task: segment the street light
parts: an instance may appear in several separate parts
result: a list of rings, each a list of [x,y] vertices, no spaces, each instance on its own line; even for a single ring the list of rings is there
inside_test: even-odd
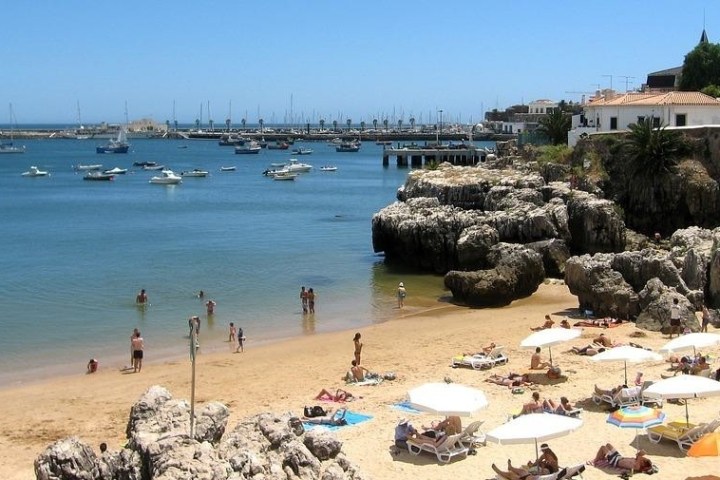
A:
[[[442,122],[442,118],[443,110],[441,109],[438,110],[439,116],[439,132],[441,135],[443,126]],[[438,144],[440,139],[438,137]]]

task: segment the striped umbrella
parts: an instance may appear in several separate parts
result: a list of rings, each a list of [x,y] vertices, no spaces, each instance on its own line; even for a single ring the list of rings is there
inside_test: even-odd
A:
[[[609,414],[606,422],[621,428],[631,428],[636,429],[636,433],[635,438],[637,447],[637,431],[652,426],[660,424],[664,421],[665,415],[662,411],[641,405],[634,405],[621,408]]]

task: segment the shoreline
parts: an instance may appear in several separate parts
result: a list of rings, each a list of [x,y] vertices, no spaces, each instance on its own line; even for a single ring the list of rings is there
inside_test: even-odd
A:
[[[482,381],[490,374],[526,370],[531,351],[521,349],[518,344],[547,313],[558,319],[576,310],[577,301],[564,285],[543,284],[534,295],[502,308],[476,310],[437,301],[431,309],[409,312],[388,321],[360,328],[363,342],[363,364],[372,371],[397,373],[397,379],[374,387],[346,386],[341,379],[353,355],[352,334],[356,329],[322,333],[251,347],[241,354],[215,353],[198,356],[196,401],[200,404],[219,400],[230,408],[229,430],[242,418],[265,411],[301,413],[303,406],[316,404],[314,397],[320,389],[346,388],[360,398],[346,405],[352,410],[374,416],[371,421],[337,431],[347,457],[372,479],[416,480],[421,469],[424,477],[488,478],[493,475],[491,463],[503,464],[508,457],[518,464],[535,455],[533,445],[488,445],[479,449],[477,455],[440,466],[432,456],[414,457],[405,452],[394,454],[391,448],[394,424],[404,413],[390,407],[405,398],[407,390],[425,382],[449,380],[482,389],[490,404],[472,418],[483,420],[485,432],[505,422],[508,414],[528,400],[530,392],[514,396],[507,388]],[[8,407],[0,423],[0,477],[9,480],[34,479],[32,461],[53,441],[75,434],[96,449],[99,442],[107,442],[111,450],[122,448],[129,408],[150,385],[163,385],[178,399],[189,399],[190,369],[187,360],[145,364],[141,373],[129,374],[103,369],[94,374],[55,378],[29,385],[0,389],[0,401]],[[592,459],[600,443],[612,442],[625,455],[631,454],[634,432],[606,424],[606,413],[586,400],[595,383],[609,388],[622,379],[622,362],[599,364],[567,352],[570,346],[583,344],[603,330],[587,327],[577,342],[553,347],[553,357],[568,376],[564,382],[538,385],[542,396],[555,399],[564,394],[585,409],[581,431],[549,441],[564,465]],[[661,468],[659,478],[677,478],[712,473],[716,468],[716,457],[686,458],[672,441],[652,445],[640,431],[639,444]],[[448,368],[452,355],[478,348],[492,341],[503,343],[511,363],[486,371]],[[631,338],[635,325],[630,323],[605,331],[614,341],[636,341],[657,350],[668,338],[650,331],[641,339]],[[714,399],[697,399],[690,401],[690,419],[695,422],[708,421],[718,416]],[[664,361],[642,366],[646,378],[658,379],[668,365]],[[669,420],[684,417],[684,406],[665,403],[664,409]],[[602,471],[589,467],[583,475],[588,480],[608,478]],[[411,417],[416,427],[437,417],[422,413]]]

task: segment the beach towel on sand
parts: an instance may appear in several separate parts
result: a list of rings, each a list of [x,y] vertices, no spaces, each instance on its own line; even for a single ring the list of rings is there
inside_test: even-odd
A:
[[[405,401],[403,402],[399,402],[389,406],[393,408],[394,409],[399,410],[403,412],[413,414],[417,414],[421,413],[421,411],[411,406],[409,402]]]
[[[348,410],[345,414],[344,420],[347,422],[346,425],[356,425],[363,422],[367,421],[373,418],[371,415],[367,415],[349,411]],[[303,422],[303,426],[306,431],[316,428],[324,428],[332,431],[337,430],[342,427],[338,425],[330,425],[318,424]]]

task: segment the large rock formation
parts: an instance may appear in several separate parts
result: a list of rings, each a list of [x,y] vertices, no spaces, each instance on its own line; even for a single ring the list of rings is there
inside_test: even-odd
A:
[[[455,167],[445,163],[436,170],[411,171],[405,184],[398,192],[399,201],[381,210],[372,219],[373,247],[376,252],[384,252],[387,263],[399,263],[435,273],[447,275],[445,282],[457,300],[474,306],[501,305],[534,292],[545,273],[559,277],[563,275],[567,258],[573,253],[618,252],[623,250],[625,243],[625,229],[621,218],[610,202],[581,191],[573,190],[563,183],[545,184],[541,175],[510,169],[496,170],[483,167]],[[527,247],[514,250],[512,269],[493,258],[493,247],[501,243],[522,245]],[[536,262],[536,256],[526,252],[528,248],[539,254],[540,266]]]
[[[132,407],[127,431],[128,446],[117,452],[108,451],[97,456],[91,447],[74,437],[60,440],[49,446],[34,462],[37,480],[227,480],[231,479],[276,480],[361,480],[366,477],[342,454],[342,443],[332,434],[320,428],[306,433],[290,414],[277,415],[266,413],[242,420],[233,430],[225,434],[229,411],[224,405],[214,402],[204,405],[196,416],[194,437],[189,436],[189,404],[183,400],[174,400],[166,389],[154,385]]]

